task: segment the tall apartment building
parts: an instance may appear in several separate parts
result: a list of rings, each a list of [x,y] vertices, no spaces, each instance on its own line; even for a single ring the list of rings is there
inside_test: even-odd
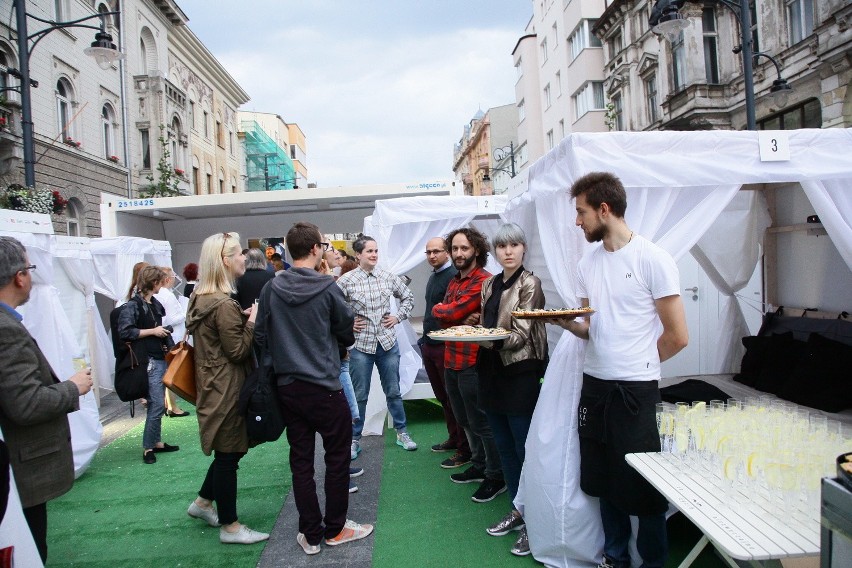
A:
[[[517,167],[526,167],[552,148],[569,133],[576,131],[606,131],[604,115],[606,110],[603,92],[603,57],[601,44],[591,32],[593,26],[606,7],[604,0],[531,0],[533,14],[524,32],[513,49],[512,55],[518,78],[516,85],[516,102],[518,113],[518,138]]]
[[[266,191],[307,187],[306,148],[306,138],[298,125],[286,123],[280,115],[266,112],[239,111],[239,118],[243,139],[247,180],[247,191]]]
[[[480,108],[465,127],[463,135],[454,148],[453,169],[456,178],[462,181],[465,195],[492,195],[506,192],[508,188],[509,173],[508,148],[517,146],[516,136],[517,118],[516,107],[513,103],[491,108],[485,113]]]
[[[604,44],[606,71],[605,92],[613,104],[611,119],[613,128],[620,130],[654,130],[743,129],[746,125],[744,85],[741,56],[731,52],[740,43],[738,21],[734,13],[717,2],[685,4],[680,11],[692,24],[671,44],[650,31],[648,21],[654,2],[649,0],[613,0],[593,29]],[[778,78],[775,66],[766,57],[759,57],[754,64],[755,105],[758,129],[814,128],[852,125],[852,4],[847,0],[752,0],[751,5],[753,51],[765,52],[775,58],[781,66],[781,76],[794,88],[785,106],[778,106],[769,93],[772,82]]]

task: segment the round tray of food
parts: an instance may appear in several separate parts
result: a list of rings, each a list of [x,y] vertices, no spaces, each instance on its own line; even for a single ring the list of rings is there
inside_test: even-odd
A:
[[[519,319],[572,319],[578,317],[591,315],[596,311],[590,307],[582,307],[580,308],[537,309],[512,311],[512,316]]]
[[[480,326],[468,326],[457,326],[431,332],[426,335],[432,339],[441,341],[458,342],[466,342],[493,341],[506,339],[512,335],[510,331],[503,328],[487,328]]]

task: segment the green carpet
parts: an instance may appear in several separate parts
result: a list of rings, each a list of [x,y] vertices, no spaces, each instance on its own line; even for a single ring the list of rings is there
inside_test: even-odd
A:
[[[162,418],[162,440],[182,447],[178,452],[158,454],[158,462],[152,465],[143,464],[141,457],[142,424],[97,453],[90,467],[69,493],[49,503],[48,539],[49,551],[48,566],[84,566],[88,567],[153,566],[184,567],[255,566],[265,544],[222,546],[218,538],[219,530],[187,515],[186,510],[201,484],[212,459],[201,452],[195,415],[184,418]],[[240,462],[238,489],[238,510],[240,521],[255,529],[270,533],[289,490],[291,482],[286,441],[282,440],[253,448]]]
[[[420,447],[416,452],[407,452],[396,446],[392,431],[385,436],[385,449],[373,559],[374,568],[397,568],[401,566],[436,567],[474,567],[511,565],[516,566],[540,566],[532,557],[516,558],[509,551],[520,533],[515,532],[503,537],[492,537],[485,532],[486,527],[503,517],[511,507],[506,493],[487,503],[475,503],[469,499],[479,484],[458,484],[450,482],[449,475],[460,470],[445,470],[438,465],[451,454],[430,452],[430,445],[446,440],[447,434],[441,408],[433,401],[405,401],[410,434]]]

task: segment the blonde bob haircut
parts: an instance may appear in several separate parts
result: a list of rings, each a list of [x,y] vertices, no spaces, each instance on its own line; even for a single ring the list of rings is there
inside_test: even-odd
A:
[[[206,238],[202,245],[199,263],[199,271],[198,280],[193,293],[199,295],[217,293],[231,294],[235,292],[234,279],[231,273],[224,263],[224,257],[230,257],[242,252],[239,234],[231,232],[229,233],[218,233]]]

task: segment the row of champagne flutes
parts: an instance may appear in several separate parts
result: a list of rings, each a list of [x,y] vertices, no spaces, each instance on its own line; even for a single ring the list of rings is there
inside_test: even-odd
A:
[[[750,397],[743,400],[734,399],[687,403],[658,403],[657,408],[657,423],[661,447],[686,475],[703,478],[706,482],[724,486],[726,499],[739,503],[754,502],[786,515],[812,521],[819,519],[819,494],[821,477],[835,475],[835,457],[852,447],[852,435],[840,422],[773,397]]]

